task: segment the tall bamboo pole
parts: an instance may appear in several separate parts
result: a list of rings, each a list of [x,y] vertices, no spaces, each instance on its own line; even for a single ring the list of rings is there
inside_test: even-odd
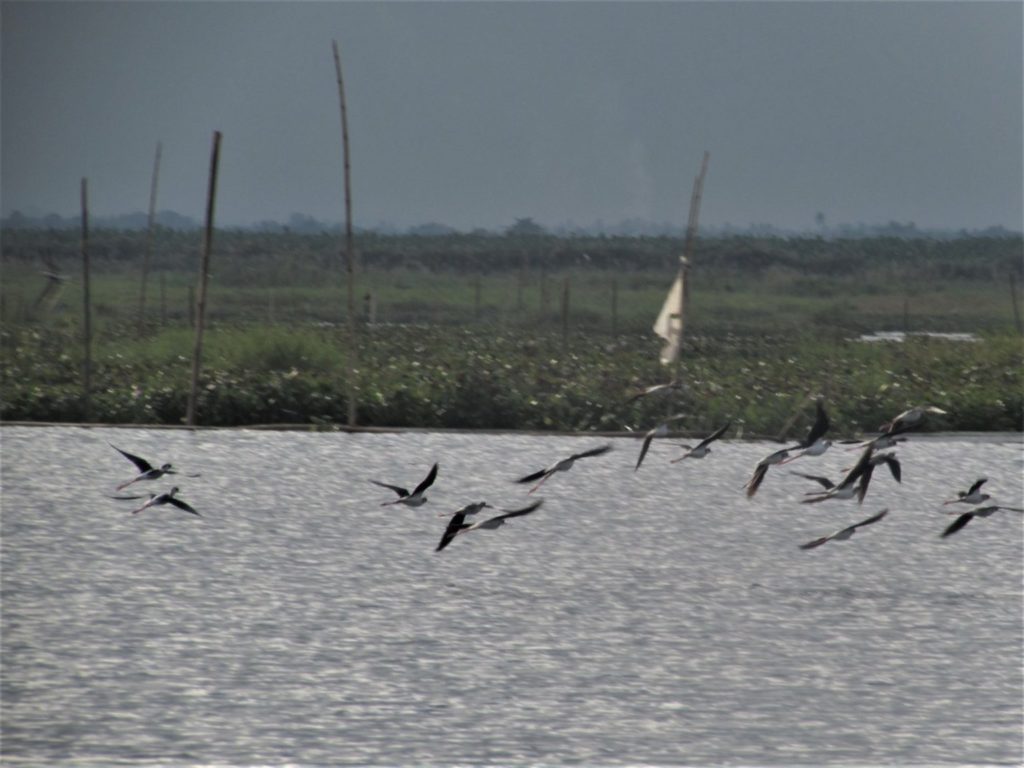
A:
[[[680,292],[678,349],[676,359],[676,379],[679,380],[682,372],[682,355],[681,350],[683,333],[686,325],[686,314],[689,302],[690,276],[689,271],[694,250],[698,226],[699,212],[703,185],[709,162],[709,151],[704,151],[701,169],[694,181],[683,251],[680,261],[679,275],[681,279],[682,288]]]
[[[91,389],[92,367],[91,349],[92,341],[90,278],[90,265],[88,243],[89,236],[88,213],[87,179],[81,178],[81,250],[83,269],[83,309],[84,313],[83,324],[83,420],[88,421],[91,415]]]
[[[1009,275],[1009,281],[1011,300],[1015,324],[1018,335],[1024,335],[1024,325],[1022,325],[1021,314],[1018,302],[1016,276],[1011,272]]]
[[[202,347],[202,339],[204,330],[210,257],[212,246],[217,176],[221,135],[221,131],[214,131],[210,166],[205,228],[199,278],[198,295],[196,303],[196,331],[192,362],[190,394],[187,407],[186,422],[188,426],[195,426],[199,376],[201,367]]]
[[[139,301],[137,335],[140,339],[144,335],[145,323],[145,307],[148,275],[153,243],[159,168],[161,156],[161,143],[157,142],[151,185],[146,242],[143,259]]]
[[[348,423],[351,428],[357,424],[356,379],[358,371],[358,356],[355,304],[354,247],[353,238],[351,200],[350,163],[347,111],[341,63],[337,42],[332,40],[332,46],[339,96],[342,131],[344,183],[345,233],[345,262],[347,289],[348,343]]]

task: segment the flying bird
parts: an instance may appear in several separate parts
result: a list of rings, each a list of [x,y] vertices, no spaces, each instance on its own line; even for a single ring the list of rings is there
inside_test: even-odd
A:
[[[863,499],[874,468],[882,463],[887,463],[894,476],[899,480],[900,474],[900,466],[898,461],[890,454],[873,455],[872,447],[865,448],[857,462],[838,483],[826,487],[825,491],[815,494],[810,494],[800,503],[815,503],[831,499],[847,499],[857,495],[859,503],[863,503]],[[812,477],[820,482],[823,478]]]
[[[435,462],[425,479],[418,484],[411,494],[405,488],[370,479],[370,483],[390,489],[398,495],[398,499],[388,502],[382,502],[381,506],[397,504],[403,504],[412,507],[417,507],[428,501],[424,493],[435,481],[438,471],[439,464]]]
[[[861,473],[858,488],[858,503],[862,504],[868,488],[874,469],[884,463],[888,466],[891,474],[897,483],[901,483],[901,464],[894,454],[890,452],[888,453],[877,453],[873,454]]]
[[[178,474],[173,468],[171,463],[166,463],[157,468],[144,459],[127,452],[110,444],[115,449],[136,466],[140,473],[136,477],[117,486],[116,490],[119,491],[136,482],[146,480],[155,480],[165,475]],[[197,477],[200,475],[196,474],[189,477]]]
[[[669,432],[669,428],[671,423],[685,417],[683,414],[677,414],[666,419],[648,431],[645,435],[637,462],[634,471],[638,470],[646,455],[653,439],[657,437],[665,437]]]
[[[979,508],[960,514],[954,522],[947,527],[941,535],[942,538],[948,537],[961,529],[965,526],[975,517],[987,517],[1000,510],[1012,511],[1024,513],[1024,509],[1018,508],[994,505]]]
[[[981,487],[987,482],[987,478],[983,477],[977,479],[970,487],[967,491],[957,491],[957,498],[945,501],[944,505],[955,503],[979,504],[991,498],[989,494],[981,492]]]
[[[132,510],[132,514],[136,514],[150,507],[165,505],[170,504],[181,509],[197,516],[202,516],[198,512],[187,503],[177,498],[176,495],[180,489],[176,486],[169,491],[158,495],[151,495],[148,501],[136,509]]]
[[[926,414],[938,414],[943,415],[948,412],[932,405],[922,405],[913,407],[901,413],[879,428],[883,435],[896,435],[920,427]]]
[[[454,514],[450,520],[434,552],[439,552],[449,545],[455,536],[479,529],[494,530],[504,525],[506,520],[531,513],[541,506],[543,500],[537,500],[526,507],[516,510],[507,511],[500,515],[481,521],[473,523],[466,523],[465,519],[468,513],[465,509],[477,506],[476,504],[468,505]],[[473,511],[479,511],[479,508]]]
[[[668,383],[653,385],[641,389],[626,400],[626,405],[644,397],[660,393],[664,394],[674,390],[681,389],[682,385],[679,381],[674,379]]]
[[[897,446],[899,442],[904,442],[908,439],[903,436],[896,436],[892,434],[884,433],[867,440],[844,440],[839,442],[852,447],[845,449],[849,451],[861,449],[869,446],[875,450],[880,450]]]
[[[780,464],[788,463],[804,456],[820,456],[831,446],[831,442],[824,437],[830,427],[830,421],[820,398],[816,403],[816,418],[804,439],[790,450],[796,450],[801,452],[783,459]]]
[[[528,493],[533,493],[550,477],[555,473],[569,470],[578,459],[602,455],[612,449],[611,443],[574,454],[553,464],[546,468],[523,477],[517,480],[518,483],[528,483],[540,480]]]
[[[756,494],[765,477],[769,467],[783,462],[788,456],[791,448],[783,448],[768,455],[758,462],[751,477],[745,485],[747,498],[749,498]]]
[[[857,529],[874,523],[882,519],[888,513],[888,509],[884,509],[869,518],[830,534],[799,545],[799,549],[811,549],[822,545],[832,540],[843,541],[848,539],[853,536]]]
[[[680,446],[688,450],[684,455],[672,460],[671,463],[676,463],[688,458],[699,459],[705,457],[711,450],[710,444],[721,437],[731,425],[731,419],[723,426],[699,442],[696,446],[682,445]]]

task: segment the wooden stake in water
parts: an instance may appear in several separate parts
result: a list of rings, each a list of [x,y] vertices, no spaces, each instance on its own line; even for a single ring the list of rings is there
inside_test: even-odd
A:
[[[139,301],[137,335],[140,339],[144,335],[145,325],[145,309],[147,282],[153,242],[154,232],[158,178],[161,154],[161,143],[157,142],[150,193],[148,220],[146,241],[143,259]]]
[[[358,371],[358,355],[355,307],[354,253],[352,221],[350,171],[350,158],[346,103],[341,62],[337,42],[332,40],[332,47],[339,95],[342,130],[344,180],[345,232],[345,261],[347,289],[348,338],[348,370],[347,374],[348,386],[347,398],[348,402],[348,426],[357,425],[356,378]]]
[[[83,420],[88,421],[91,414],[91,387],[92,365],[91,352],[92,336],[90,282],[90,267],[88,243],[89,234],[88,217],[87,179],[82,177],[81,184],[81,251],[83,267],[83,346]]]
[[[217,176],[221,135],[220,130],[213,133],[213,146],[211,156],[204,237],[199,277],[198,296],[196,303],[196,331],[192,362],[191,384],[186,416],[187,426],[194,426],[196,422],[196,413],[199,377],[201,365],[202,349],[210,258],[212,247]]]

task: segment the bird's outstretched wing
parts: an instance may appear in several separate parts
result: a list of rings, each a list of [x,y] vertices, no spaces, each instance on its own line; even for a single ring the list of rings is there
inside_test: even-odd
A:
[[[424,480],[413,490],[413,495],[421,494],[429,487],[430,487],[437,477],[439,465],[435,463]]]
[[[169,503],[183,510],[191,513],[197,516],[201,516],[199,512],[198,512],[188,504],[185,502],[173,497],[168,499],[168,503]]]
[[[449,545],[458,533],[470,526],[465,521],[465,514],[460,512],[452,516],[434,552],[439,552]]]
[[[503,514],[488,519],[490,520],[507,519],[528,514],[534,511],[542,505],[543,501],[542,498],[522,508],[514,510],[502,510]]]
[[[113,445],[108,443],[112,447],[133,463],[138,469],[141,474],[152,470],[153,466],[149,462],[142,458],[129,453]]]
[[[828,478],[794,471],[790,470],[790,474],[800,476],[806,479],[812,480],[818,483],[827,490],[829,490],[836,486],[832,483]]]
[[[816,403],[816,419],[809,431],[801,447],[809,447],[815,443],[819,438],[823,437],[830,427],[830,421],[822,403],[819,399]]]
[[[656,430],[652,429],[645,435],[637,462],[634,471],[638,470],[645,457],[654,438]]]
[[[965,495],[969,496],[977,491],[987,482],[987,478],[979,478],[972,484]]]
[[[973,512],[966,512],[957,517],[957,519],[945,529],[941,535],[942,539],[955,533],[967,525],[974,516],[975,516]]]
[[[546,468],[533,473],[518,479],[516,483],[529,483],[538,480],[546,475],[550,472],[550,468]]]
[[[570,459],[575,460],[590,457],[601,455],[611,450],[613,446],[610,444],[606,444],[601,446],[578,453],[571,456]]]
[[[393,491],[401,498],[407,497],[410,493],[405,488],[381,482],[376,480],[371,479],[368,481],[381,487],[387,488]]]
[[[708,445],[721,437],[728,429],[731,425],[731,420],[724,425],[705,438],[698,444],[698,448]]]

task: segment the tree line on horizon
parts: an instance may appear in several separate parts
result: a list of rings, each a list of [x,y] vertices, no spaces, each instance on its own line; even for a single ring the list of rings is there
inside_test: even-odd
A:
[[[427,237],[443,237],[456,235],[497,236],[543,236],[566,237],[593,236],[633,237],[683,237],[685,226],[636,218],[627,218],[613,224],[599,220],[588,226],[569,224],[544,226],[531,217],[519,217],[511,224],[499,229],[476,228],[461,230],[440,222],[429,222],[403,227],[386,222],[355,228],[359,232],[386,235],[401,235]],[[765,222],[740,226],[728,224],[702,227],[702,234],[714,237],[740,236],[817,237],[832,239],[884,237],[951,239],[971,237],[1019,237],[1023,233],[998,224],[979,229],[949,229],[919,228],[912,222],[891,221],[880,224],[865,223],[826,225],[823,216],[819,211],[815,227],[802,230],[786,229]],[[342,228],[339,222],[325,222],[303,213],[292,213],[286,221],[263,220],[244,226],[219,226],[218,230],[233,230],[273,234],[311,234],[340,233]],[[34,216],[15,210],[0,220],[0,230],[59,230],[76,229],[81,226],[80,216],[62,216],[56,213]],[[148,228],[148,214],[137,211],[110,216],[92,216],[90,221],[91,228],[135,231]],[[155,224],[161,228],[178,231],[198,230],[203,225],[198,220],[172,210],[162,210],[155,213]]]

